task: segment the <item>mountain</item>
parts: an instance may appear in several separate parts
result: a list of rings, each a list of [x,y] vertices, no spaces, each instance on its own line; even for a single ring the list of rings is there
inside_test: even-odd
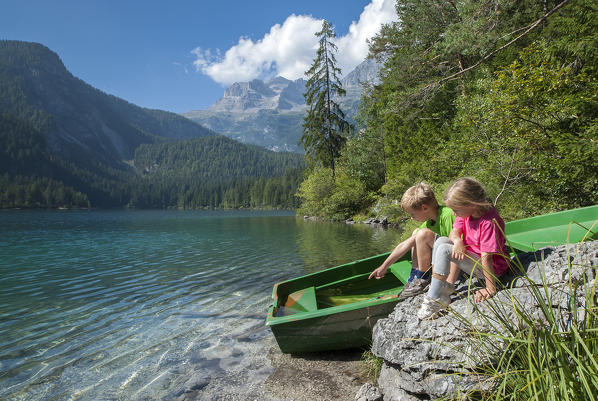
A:
[[[379,75],[381,65],[373,59],[367,59],[359,64],[348,74],[341,80],[342,86],[346,91],[346,95],[336,99],[339,102],[342,109],[350,118],[354,118],[357,113],[363,90],[364,83],[375,85],[380,82]]]
[[[204,126],[241,142],[259,145],[275,151],[301,151],[298,143],[302,133],[303,118],[307,107],[303,96],[306,82],[303,78],[293,81],[281,77],[277,77],[266,82],[256,79],[252,81],[235,83],[225,90],[224,96],[207,109],[187,112],[182,115]],[[380,66],[373,60],[365,60],[340,81],[348,94],[337,99],[349,119],[353,119],[358,110],[363,82],[377,83]]]
[[[235,83],[225,90],[224,96],[206,110],[216,112],[249,113],[256,113],[263,109],[274,110],[302,111],[305,107],[305,102],[302,94],[304,90],[306,81],[302,79],[291,81],[282,77],[277,77],[269,81],[265,82],[256,79],[252,81],[248,82]]]
[[[249,207],[290,207],[302,160],[299,154],[281,155],[264,149],[237,143],[175,113],[142,108],[94,88],[68,72],[58,55],[41,44],[2,40],[0,44],[0,177],[0,208],[15,207],[95,206],[176,207]],[[296,170],[286,181],[277,179],[290,169]],[[253,190],[254,201],[239,192]],[[268,197],[262,194],[267,186],[273,194]],[[171,163],[176,152],[176,164]]]
[[[141,108],[114,96],[106,94],[75,77],[66,69],[58,55],[41,44],[12,41],[0,41],[0,111],[15,118],[34,120],[36,128],[44,135],[51,151],[59,153],[66,158],[100,162],[116,168],[122,168],[125,161],[131,159],[135,148],[143,143],[151,143],[160,138],[193,138],[215,134],[209,130],[174,113]]]

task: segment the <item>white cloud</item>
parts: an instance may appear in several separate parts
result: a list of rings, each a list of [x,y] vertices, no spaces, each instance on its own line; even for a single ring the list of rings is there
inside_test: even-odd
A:
[[[215,81],[224,85],[251,80],[257,78],[265,78],[279,75],[289,79],[296,79],[302,77],[313,61],[318,44],[314,34],[321,29],[322,20],[309,16],[292,14],[281,24],[274,25],[262,39],[255,41],[242,36],[237,44],[229,49],[222,55],[219,49],[214,50],[197,48],[192,51],[196,58],[194,64],[197,70],[209,76]],[[373,0],[364,9],[358,21],[352,23],[347,34],[341,37],[337,37],[335,42],[338,47],[337,60],[344,74],[349,72],[366,57],[368,50],[366,40],[374,36],[379,30],[382,24],[393,21],[396,17],[394,6],[396,0]]]
[[[342,69],[343,74],[347,74],[366,58],[368,51],[367,41],[377,34],[383,24],[389,23],[397,19],[395,8],[395,0],[372,0],[372,2],[366,6],[360,16],[359,21],[352,23],[347,34],[341,37],[337,37],[336,43],[338,47],[337,60]]]

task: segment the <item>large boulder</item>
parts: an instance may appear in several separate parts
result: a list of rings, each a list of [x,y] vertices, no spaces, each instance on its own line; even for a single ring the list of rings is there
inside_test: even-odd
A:
[[[388,318],[379,320],[374,328],[372,352],[385,361],[377,384],[386,401],[409,401],[433,399],[451,394],[458,388],[463,391],[475,388],[487,388],[490,384],[487,377],[481,377],[473,373],[479,361],[490,361],[500,353],[501,345],[497,339],[490,349],[476,346],[477,341],[471,337],[474,332],[494,333],[498,330],[505,330],[501,324],[497,324],[491,309],[499,310],[503,319],[510,322],[511,328],[520,329],[527,326],[512,309],[513,303],[518,304],[520,309],[527,312],[534,324],[545,324],[544,315],[538,306],[537,296],[548,297],[555,313],[565,315],[571,312],[571,298],[575,297],[577,314],[582,313],[586,301],[585,292],[594,286],[598,264],[598,240],[566,246],[544,248],[537,252],[517,255],[523,270],[511,272],[500,280],[504,286],[496,296],[485,302],[477,304],[473,303],[471,294],[482,284],[465,279],[459,281],[449,313],[434,320],[418,320],[416,313],[423,299],[422,295],[399,302]]]

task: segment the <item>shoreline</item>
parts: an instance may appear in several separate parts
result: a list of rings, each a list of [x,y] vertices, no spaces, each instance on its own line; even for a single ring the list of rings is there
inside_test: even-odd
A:
[[[361,356],[364,351],[360,349],[343,350],[299,355],[283,354],[276,344],[270,350],[269,355],[274,371],[264,383],[266,389],[282,400],[308,401],[343,400],[352,400],[366,380],[361,373]]]
[[[361,357],[363,350],[355,349],[303,354],[282,354],[272,334],[270,334],[261,340],[262,346],[258,347],[244,357],[233,369],[222,376],[188,378],[174,400],[179,401],[203,400],[210,401],[245,401],[249,400],[270,401],[312,401],[353,400],[358,391],[367,380],[361,373]]]

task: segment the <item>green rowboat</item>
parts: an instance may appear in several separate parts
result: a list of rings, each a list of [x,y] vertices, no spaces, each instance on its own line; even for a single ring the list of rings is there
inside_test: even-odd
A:
[[[556,246],[566,244],[598,239],[598,205],[546,214],[518,220],[506,223],[506,234],[508,245],[516,250],[525,252],[534,251],[547,246]]]
[[[368,280],[368,275],[388,257],[389,252],[275,284],[272,293],[273,302],[267,313],[266,324],[271,329],[282,352],[287,353],[298,353],[340,349],[367,346],[371,341],[372,329],[377,320],[387,317],[397,303],[397,298],[409,276],[411,268],[410,254],[404,257],[391,266],[382,280]],[[533,251],[546,246],[553,246],[598,238],[598,205],[589,207],[548,214],[506,223],[506,233],[508,242],[515,251]]]
[[[385,253],[275,284],[272,295],[273,303],[268,310],[266,325],[270,327],[283,353],[298,353],[350,348],[366,345],[371,341],[372,328],[378,319],[387,317],[397,303],[397,298],[409,276],[412,262],[406,257],[391,266],[384,278],[368,280],[369,274],[386,259],[389,253]]]

